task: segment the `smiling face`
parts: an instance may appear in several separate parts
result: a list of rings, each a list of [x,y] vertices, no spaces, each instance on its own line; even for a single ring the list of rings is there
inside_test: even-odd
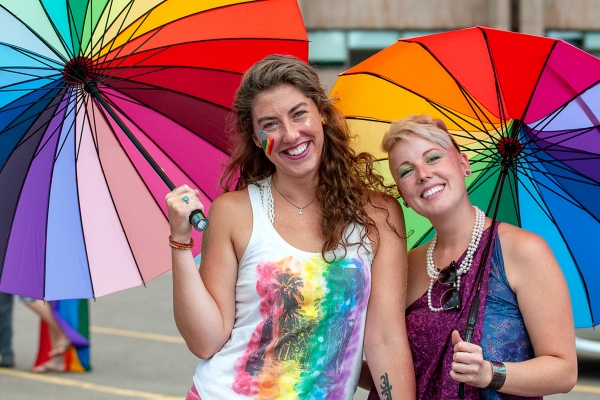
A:
[[[275,166],[279,173],[295,177],[303,177],[311,174],[316,175],[320,162],[324,136],[320,113],[313,100],[305,96],[300,90],[289,84],[281,84],[256,96],[252,111],[252,122],[254,130],[254,139],[257,146],[262,147],[267,157]]]
[[[402,197],[417,213],[429,218],[451,211],[461,202],[468,199],[464,178],[469,167],[468,158],[453,147],[446,149],[439,144],[411,133],[410,140],[399,140],[394,144],[389,153],[390,168]]]

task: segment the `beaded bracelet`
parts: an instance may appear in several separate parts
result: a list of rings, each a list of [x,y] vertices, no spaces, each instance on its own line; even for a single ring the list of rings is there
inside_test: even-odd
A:
[[[487,389],[491,389],[497,391],[501,389],[505,382],[506,376],[506,368],[504,364],[500,362],[489,361],[492,367],[492,379],[490,383],[487,387]]]
[[[170,235],[169,237],[169,246],[172,248],[180,250],[188,250],[192,249],[194,245],[194,241],[193,238],[190,238],[190,242],[186,244],[174,241]]]

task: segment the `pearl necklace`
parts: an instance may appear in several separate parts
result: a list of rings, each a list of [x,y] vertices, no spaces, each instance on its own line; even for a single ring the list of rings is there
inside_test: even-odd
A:
[[[485,214],[478,207],[474,206],[476,213],[474,226],[473,228],[471,240],[465,256],[460,266],[457,270],[457,275],[456,280],[453,284],[457,291],[460,289],[460,277],[468,272],[472,264],[474,254],[478,246],[483,233],[485,222]],[[428,290],[428,304],[430,311],[437,312],[444,310],[442,307],[437,308],[432,305],[431,295],[432,289],[439,275],[440,271],[436,270],[433,258],[433,252],[437,243],[437,234],[436,234],[430,244],[426,253],[426,257],[427,273],[430,278],[430,284]]]

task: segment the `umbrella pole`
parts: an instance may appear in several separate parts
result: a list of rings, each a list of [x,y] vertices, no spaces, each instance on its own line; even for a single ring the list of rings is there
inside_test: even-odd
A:
[[[496,202],[492,218],[491,228],[492,230],[488,236],[488,240],[483,252],[476,278],[477,286],[476,293],[470,306],[465,332],[464,341],[470,343],[474,332],[475,325],[477,321],[478,317],[480,302],[480,292],[485,264],[490,253],[493,237],[493,229],[496,222],[504,182],[508,173],[508,167],[512,162],[512,158],[508,157],[505,157],[502,162],[501,179],[498,192],[498,198]],[[464,400],[465,396],[464,391],[464,383],[460,382],[458,394],[459,399]]]
[[[96,99],[109,114],[144,157],[169,188],[170,190],[174,190],[175,186],[168,176],[165,173],[157,164],[150,154],[146,150],[120,118],[104,98],[99,90],[95,81],[84,79],[84,90]],[[192,224],[196,230],[201,231],[205,230],[208,226],[209,221],[202,212],[201,210],[193,210],[189,217],[190,224]]]

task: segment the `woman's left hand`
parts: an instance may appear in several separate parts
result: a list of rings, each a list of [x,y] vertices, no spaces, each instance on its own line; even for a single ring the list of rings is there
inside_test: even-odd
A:
[[[484,388],[488,386],[492,378],[492,371],[490,363],[483,359],[482,348],[477,345],[463,341],[458,331],[454,330],[452,333],[452,342],[454,346],[454,350],[452,368],[450,374],[453,379],[458,382],[463,382],[468,385],[480,388]]]

